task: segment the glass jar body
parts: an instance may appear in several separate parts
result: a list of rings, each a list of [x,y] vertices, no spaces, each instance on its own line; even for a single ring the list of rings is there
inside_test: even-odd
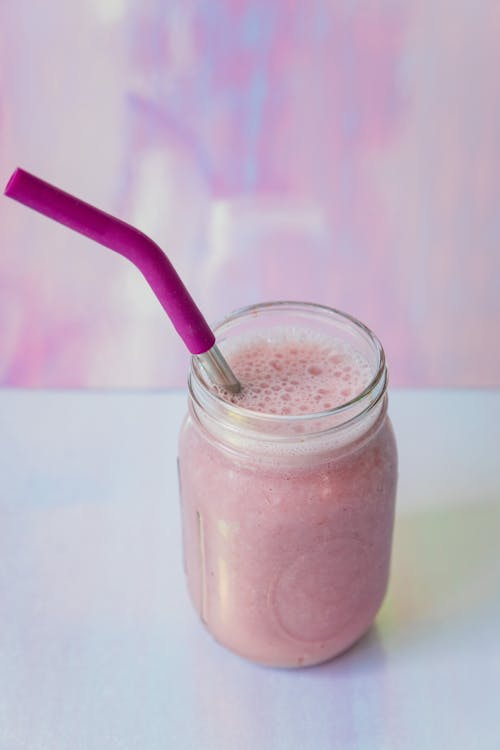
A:
[[[179,446],[179,465],[185,570],[190,596],[197,612],[214,637],[223,645],[253,661],[274,666],[306,666],[327,660],[347,649],[369,628],[384,598],[388,580],[397,476],[397,457],[395,439],[387,411],[385,388],[375,402],[338,436],[338,429],[326,429],[319,437],[298,432],[297,441],[281,443],[278,450],[269,435],[241,441],[226,438],[225,428],[234,429],[219,418],[213,422],[191,393],[189,411],[181,431]]]

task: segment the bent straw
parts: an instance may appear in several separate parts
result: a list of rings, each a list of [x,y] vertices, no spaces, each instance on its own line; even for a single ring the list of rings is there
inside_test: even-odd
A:
[[[33,175],[18,167],[12,175],[5,189],[5,195],[68,227],[127,258],[140,270],[190,352],[197,356],[212,381],[216,384],[235,392],[240,391],[240,385],[217,346],[213,333],[170,261],[158,245],[141,231]]]

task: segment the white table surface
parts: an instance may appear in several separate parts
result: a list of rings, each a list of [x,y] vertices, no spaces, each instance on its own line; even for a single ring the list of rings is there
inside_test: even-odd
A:
[[[443,750],[500,748],[500,391],[396,391],[391,394],[391,410],[400,446],[400,477],[396,531],[390,591],[376,625],[355,648],[331,663],[304,670],[275,670],[252,665],[219,647],[202,628],[188,601],[182,574],[176,470],[176,436],[184,411],[185,393],[28,392],[0,391],[0,750],[163,750],[359,749],[379,750],[436,748]]]

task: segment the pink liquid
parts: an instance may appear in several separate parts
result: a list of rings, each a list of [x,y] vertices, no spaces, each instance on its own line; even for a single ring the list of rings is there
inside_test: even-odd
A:
[[[313,448],[307,438],[293,448],[261,453],[243,442],[235,452],[227,449],[188,418],[181,434],[179,455],[182,499],[185,569],[192,601],[203,621],[219,642],[245,657],[268,665],[299,666],[321,662],[345,650],[369,628],[383,600],[388,580],[397,471],[394,436],[382,402],[365,427],[339,442],[327,437]],[[315,413],[347,402],[365,389],[373,374],[361,355],[340,342],[298,332],[291,336],[279,335],[244,341],[226,352],[231,366],[243,384],[243,393],[227,399],[247,409],[281,415]]]

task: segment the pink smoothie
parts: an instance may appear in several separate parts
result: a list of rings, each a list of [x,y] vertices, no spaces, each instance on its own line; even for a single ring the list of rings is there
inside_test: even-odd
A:
[[[260,443],[246,436],[245,415],[241,410],[227,435],[194,407],[181,432],[179,455],[183,522],[185,568],[191,598],[201,618],[218,641],[243,656],[268,665],[299,666],[321,662],[345,650],[369,628],[383,600],[388,579],[396,483],[396,448],[384,397],[354,424],[313,438],[303,433],[302,420],[277,420],[297,437],[283,443],[268,436]],[[348,403],[367,388],[374,374],[369,364],[359,352],[339,340],[304,330],[271,330],[265,335],[244,338],[226,348],[226,356],[244,388],[239,395],[219,394],[231,404],[254,413],[285,416],[314,414]]]

